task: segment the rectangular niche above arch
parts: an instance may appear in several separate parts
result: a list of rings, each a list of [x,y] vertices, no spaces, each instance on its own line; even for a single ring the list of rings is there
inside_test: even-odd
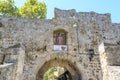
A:
[[[54,51],[67,51],[67,32],[65,30],[59,29],[61,30],[55,30],[53,33],[53,39],[54,47]]]

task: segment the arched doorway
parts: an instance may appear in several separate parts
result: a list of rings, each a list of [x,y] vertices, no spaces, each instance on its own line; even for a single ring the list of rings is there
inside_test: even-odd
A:
[[[51,67],[58,66],[65,68],[65,70],[69,72],[70,73],[69,78],[71,75],[72,80],[82,80],[82,79],[81,75],[79,71],[75,65],[76,64],[72,64],[70,61],[61,59],[55,59],[57,58],[53,59],[44,63],[43,65],[39,70],[36,76],[36,80],[43,80],[43,79],[45,72],[47,72]],[[64,71],[64,73],[65,73],[65,72]]]

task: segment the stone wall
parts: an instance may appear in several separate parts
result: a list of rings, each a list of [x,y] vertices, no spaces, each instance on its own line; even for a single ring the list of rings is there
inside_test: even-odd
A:
[[[109,76],[109,80],[120,80],[120,66],[108,66]]]
[[[95,54],[98,54],[98,48],[99,42],[100,44],[102,40],[103,42],[103,37],[104,37],[103,35],[105,31],[106,33],[109,27],[110,30],[109,26],[111,26],[110,14],[106,13],[108,14],[100,14],[93,12],[80,12],[76,13],[75,10],[62,10],[56,9],[55,12],[55,24],[58,26],[70,26],[68,27],[72,29],[73,30],[69,33],[74,33],[73,36],[71,34],[71,38],[77,39],[77,40],[74,40],[73,42],[78,40],[78,41],[77,44],[74,45],[80,44],[79,45],[79,51],[80,53],[84,52],[85,53],[88,49],[93,48],[95,50]],[[72,25],[76,24],[77,26],[76,28]],[[77,38],[78,35],[78,39]],[[73,31],[75,32],[72,32]],[[75,35],[77,36],[74,36]]]
[[[111,37],[113,34],[114,36],[114,38],[112,38],[108,37],[109,35],[110,36],[110,33],[109,34],[108,36],[106,36],[107,37],[109,38],[103,40],[105,40],[105,43],[101,43],[99,46],[100,59],[101,63],[102,70],[103,76],[103,80],[119,80],[120,72],[119,73],[120,63],[120,55],[119,57],[120,53],[120,46],[119,42],[120,38],[119,40],[120,35],[116,35],[119,34],[118,29],[119,31],[119,28],[115,28],[116,30],[117,31],[114,30],[115,33],[111,34]],[[116,36],[116,39],[115,37]]]
[[[116,23],[112,23],[109,27],[109,29],[106,29],[106,32],[104,32],[104,36],[103,40],[104,38],[104,43],[108,44],[106,45],[109,46],[109,44],[115,45],[113,44],[120,45],[120,34],[119,36],[120,32],[120,24]]]
[[[5,63],[7,64],[3,64],[1,65],[0,63],[0,80],[14,80],[15,72],[14,68],[15,70],[15,65],[12,63]]]
[[[108,69],[107,56],[106,55],[104,43],[102,43],[99,45],[99,49],[100,59],[102,71],[103,76],[103,80],[109,80],[108,77],[109,77],[108,74]]]
[[[16,68],[13,70],[17,73],[14,75],[14,79],[7,79],[10,80],[41,80],[45,71],[50,67],[47,66],[61,66],[66,68],[70,71],[72,75],[74,80],[109,80],[108,75],[109,75],[108,70],[108,62],[111,62],[112,58],[113,57],[105,58],[110,55],[107,55],[103,53],[107,53],[107,47],[103,45],[103,48],[98,46],[100,45],[100,44],[105,42],[105,44],[110,45],[112,44],[119,45],[119,40],[120,36],[118,35],[120,31],[119,30],[119,24],[112,24],[110,18],[110,14],[100,14],[93,12],[77,12],[73,9],[74,10],[65,10],[55,9],[55,17],[52,19],[32,19],[26,18],[10,17],[0,16],[0,57],[3,56],[5,57],[5,63],[11,62],[14,63],[15,61]],[[53,34],[55,30],[64,30],[67,34],[67,41],[66,45],[68,49],[67,51],[54,51]],[[89,50],[92,49],[94,53],[91,57]],[[119,55],[119,50],[117,54],[116,52],[116,56]],[[3,59],[0,59],[1,64],[3,61]],[[112,64],[116,62],[114,60],[111,64]],[[22,45],[17,47],[17,44]],[[119,61],[115,63],[118,64],[120,62]],[[108,48],[108,54],[110,50]],[[9,55],[3,55],[7,53]],[[111,37],[111,33],[113,33],[112,35]],[[117,35],[119,36],[114,36]],[[3,50],[5,49],[6,51]]]
[[[18,80],[22,79],[23,70],[24,62],[25,53],[23,47],[19,45],[14,45],[16,46],[12,46],[8,48],[4,49],[4,58],[2,58],[3,60],[1,61],[3,61],[1,65],[0,63],[0,80]]]

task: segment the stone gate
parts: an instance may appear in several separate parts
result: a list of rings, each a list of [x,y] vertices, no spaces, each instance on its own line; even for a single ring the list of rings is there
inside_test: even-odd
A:
[[[48,70],[49,67],[56,66],[60,66],[65,68],[70,72],[73,79],[74,80],[120,80],[119,76],[120,72],[120,55],[119,57],[120,51],[120,24],[111,23],[111,21],[110,14],[100,14],[93,12],[77,12],[73,9],[74,10],[65,10],[55,9],[55,17],[52,19],[33,19],[16,17],[12,17],[0,16],[0,71],[0,80],[42,80],[43,78],[44,73]]]

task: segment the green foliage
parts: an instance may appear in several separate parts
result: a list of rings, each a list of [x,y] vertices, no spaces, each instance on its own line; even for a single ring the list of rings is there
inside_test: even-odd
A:
[[[25,4],[20,8],[17,8],[14,2],[14,0],[1,0],[0,3],[0,13],[4,15],[13,16],[19,16],[29,18],[46,18],[47,8],[45,3],[44,2],[40,2],[37,0],[26,0]]]
[[[41,2],[38,2],[38,0],[27,0],[24,6],[23,7],[22,6],[20,10],[22,18],[23,17],[36,18],[46,18],[46,11],[47,9],[45,3]]]
[[[0,3],[0,13],[4,15],[9,15],[10,16],[17,15],[18,8],[15,6],[14,0],[1,0]]]
[[[55,80],[53,79],[57,76],[54,75],[55,69],[55,67],[53,67],[49,69],[44,75],[43,80]]]

